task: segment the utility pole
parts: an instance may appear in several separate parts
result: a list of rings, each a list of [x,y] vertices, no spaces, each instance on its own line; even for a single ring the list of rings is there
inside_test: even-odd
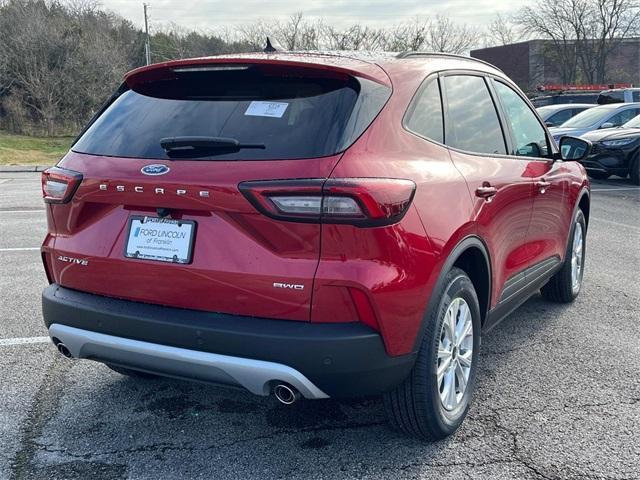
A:
[[[143,3],[144,13],[145,30],[146,36],[145,45],[145,49],[146,65],[149,65],[151,62],[151,52],[149,32],[148,25],[148,17],[147,13],[148,5],[147,3]]]

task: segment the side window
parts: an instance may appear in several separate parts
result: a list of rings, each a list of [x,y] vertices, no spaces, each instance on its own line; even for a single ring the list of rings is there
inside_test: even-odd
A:
[[[443,118],[441,98],[438,80],[435,76],[421,87],[409,108],[406,116],[405,125],[409,130],[427,138],[443,143],[444,139]]]
[[[446,145],[471,152],[491,154],[505,154],[506,150],[504,138],[495,106],[483,77],[464,75],[453,75],[444,77],[444,84],[446,92],[447,110]]]
[[[632,98],[633,102],[640,102],[640,91],[633,91],[632,94]]]
[[[570,118],[572,117],[572,109],[567,109],[559,112],[551,116],[548,120],[546,121],[554,126],[559,126]]]
[[[496,81],[494,83],[497,94],[504,108],[508,123],[510,124],[513,136],[515,155],[533,157],[543,157],[547,155],[547,138],[545,130],[531,109],[521,97],[510,87],[500,82]]]
[[[608,120],[604,123],[611,123],[615,127],[622,125],[636,116],[638,111],[637,109],[626,109],[614,115]]]

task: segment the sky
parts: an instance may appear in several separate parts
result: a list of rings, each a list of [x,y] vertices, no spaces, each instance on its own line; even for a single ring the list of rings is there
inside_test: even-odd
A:
[[[382,27],[395,24],[421,16],[447,15],[458,22],[480,27],[488,25],[497,13],[511,13],[526,4],[530,4],[532,0],[317,0],[151,0],[144,0],[150,5],[149,16],[152,28],[173,22],[188,29],[211,30],[247,23],[261,19],[276,19],[283,20],[293,13],[302,12],[308,18],[323,17],[327,22],[339,27],[357,23],[365,24],[374,27]],[[139,26],[143,26],[143,11],[142,0],[101,0],[100,5],[118,13]]]

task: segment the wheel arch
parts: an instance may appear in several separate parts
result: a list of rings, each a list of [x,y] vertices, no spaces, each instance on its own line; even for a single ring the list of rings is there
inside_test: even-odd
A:
[[[424,334],[427,320],[438,306],[438,298],[433,294],[442,290],[446,275],[453,267],[457,267],[465,271],[471,280],[478,296],[482,326],[487,318],[491,303],[492,279],[492,273],[491,262],[487,246],[481,238],[473,234],[462,239],[451,251],[443,263],[426,308],[422,323],[414,347],[414,351],[419,348]]]
[[[589,224],[590,204],[590,196],[589,192],[586,188],[581,191],[579,198],[576,204],[572,218],[574,218],[577,211],[579,208],[583,213],[585,218],[585,222],[588,229]]]

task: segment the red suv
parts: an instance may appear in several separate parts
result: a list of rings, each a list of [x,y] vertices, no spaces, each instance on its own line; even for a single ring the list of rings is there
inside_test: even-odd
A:
[[[88,125],[59,164],[43,173],[43,193],[47,206],[48,232],[41,251],[50,286],[43,292],[43,313],[51,338],[64,356],[101,361],[120,373],[137,377],[160,375],[243,387],[259,396],[273,393],[283,404],[305,399],[382,394],[392,424],[409,434],[432,439],[449,435],[460,425],[468,409],[476,375],[481,335],[539,290],[547,299],[570,303],[580,292],[590,200],[588,178],[578,162],[590,150],[589,142],[565,136],[559,150],[525,95],[498,69],[474,59],[441,54],[380,54],[358,57],[311,53],[279,53],[212,57],[162,63],[134,70]]]

